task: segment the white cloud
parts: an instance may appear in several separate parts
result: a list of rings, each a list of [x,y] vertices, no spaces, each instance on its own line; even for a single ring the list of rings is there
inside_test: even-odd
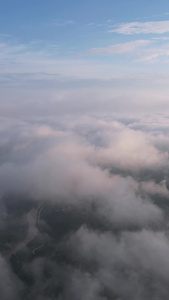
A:
[[[34,293],[44,292],[41,282],[48,282],[47,288],[58,278],[64,276],[63,286],[65,286],[64,299],[86,299],[85,289],[87,289],[87,299],[107,299],[99,296],[101,291],[107,289],[110,295],[118,295],[120,299],[167,299],[168,291],[167,281],[169,274],[169,249],[167,205],[168,194],[168,167],[163,146],[160,151],[156,145],[160,146],[162,141],[168,146],[169,142],[168,131],[166,136],[146,130],[130,129],[129,124],[121,123],[106,117],[89,118],[88,114],[84,117],[58,118],[38,119],[22,122],[17,120],[5,119],[0,120],[1,155],[0,160],[0,190],[2,194],[11,191],[25,193],[32,196],[34,200],[44,199],[48,209],[50,201],[63,205],[62,213],[58,214],[60,224],[70,224],[70,233],[61,235],[58,249],[54,243],[53,253],[57,255],[57,249],[62,250],[66,253],[66,270],[61,260],[61,266],[58,271],[59,264],[55,264],[50,258],[42,257],[28,261],[24,265],[24,270],[33,276],[35,284],[31,290],[31,299],[37,299]],[[41,219],[44,230],[38,234],[37,215],[40,206],[30,209],[29,214],[24,213],[23,218],[18,221],[19,229],[26,220],[29,229],[22,240],[11,246],[11,254],[29,253],[28,243],[35,240],[52,248],[53,240],[48,233],[50,228],[45,219]],[[20,286],[11,270],[5,260],[0,258],[0,277],[1,281],[0,288],[3,299],[20,299],[16,291],[20,291]],[[7,233],[13,224],[11,220],[16,222],[16,214],[9,213],[5,219],[2,215],[1,221]],[[55,273],[51,273],[49,280],[44,277],[40,282],[43,272],[45,259],[48,266],[52,265]],[[100,156],[104,161],[109,160],[108,169],[102,168],[93,161]],[[152,124],[152,119],[140,119],[140,127],[144,128],[145,124]],[[156,288],[152,297],[150,293],[152,286]],[[122,166],[121,172],[117,173],[118,166]],[[154,200],[154,196],[159,199],[159,204]],[[167,289],[165,294],[160,287]],[[163,160],[167,167],[164,171]],[[66,208],[64,201],[70,204]],[[128,173],[124,172],[127,164]],[[133,174],[127,175],[134,168]],[[149,277],[152,284],[149,288]],[[109,173],[110,164],[113,168]],[[77,294],[79,298],[73,296]]]
[[[105,148],[101,148],[97,150],[93,157],[93,161],[97,161],[97,164],[104,166],[114,166],[121,169],[140,170],[143,168],[156,168],[160,164],[164,166],[166,164],[168,157],[168,153],[162,153],[153,145],[149,141],[150,137],[148,135],[144,134],[140,131],[135,131],[124,128],[114,129],[109,143],[109,147]]]
[[[116,25],[114,29],[110,30],[110,32],[114,32],[127,35],[134,34],[146,33],[145,34],[151,33],[155,33],[162,34],[168,32],[169,32],[169,21],[155,21],[153,22],[136,22],[124,23],[117,25]]]
[[[160,170],[167,164],[165,152],[160,153],[148,139],[145,133],[132,130],[117,122],[106,122],[101,119],[98,120],[94,119],[88,120],[84,123],[79,119],[72,124],[65,124],[64,132],[55,125],[52,127],[47,124],[40,125],[36,124],[23,124],[22,126],[16,121],[14,126],[5,133],[6,139],[1,146],[0,190],[3,195],[6,191],[23,192],[30,193],[38,199],[56,199],[61,196],[67,201],[80,204],[83,199],[96,198],[99,205],[98,211],[99,215],[112,222],[124,224],[136,224],[141,225],[153,223],[162,219],[162,212],[148,199],[143,199],[134,193],[138,190],[138,186],[132,178],[110,174],[107,168],[112,168],[119,169],[122,174],[124,170],[133,171],[134,174],[145,169],[153,170],[154,167]],[[152,191],[162,193],[166,192],[163,185],[159,186],[150,184],[142,187],[146,192]],[[103,141],[102,146],[98,145],[96,134],[97,133],[98,140]],[[16,137],[12,142],[10,138],[11,134]],[[0,135],[0,137],[4,137],[4,130]],[[86,130],[86,136],[83,134]]]

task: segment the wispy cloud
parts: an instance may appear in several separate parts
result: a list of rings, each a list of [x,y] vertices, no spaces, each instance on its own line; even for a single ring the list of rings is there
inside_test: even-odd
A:
[[[154,37],[151,39],[156,40],[161,40],[166,41],[164,40],[169,40],[169,37]]]
[[[0,43],[0,63],[1,67],[0,74],[2,76],[18,74],[29,74],[34,77],[39,78],[39,74],[43,74],[43,79],[45,76],[47,80],[52,77],[58,79],[58,75],[61,81],[65,77],[69,79],[101,79],[109,79],[122,72],[120,67],[113,67],[112,69],[112,64],[104,64],[102,61],[98,62],[85,59],[81,57],[60,58],[59,54],[62,49],[58,50],[56,45],[43,45],[40,49],[32,43],[28,44],[16,44]],[[53,48],[57,48],[54,54]]]
[[[138,61],[150,61],[158,59],[158,58],[165,59],[168,57],[169,57],[169,44],[168,44],[164,46],[163,46],[150,49],[148,49],[142,53],[142,54],[139,59],[136,60]]]
[[[117,25],[115,25],[113,29],[110,30],[110,32],[114,32],[116,33],[123,34],[127,35],[144,33],[146,34],[153,33],[162,34],[168,32],[169,32],[169,21],[156,21],[158,22],[152,21],[154,22],[136,22],[124,23]]]
[[[99,56],[106,55],[129,55],[134,56],[137,58],[133,61],[135,62],[142,62],[159,61],[164,62],[169,56],[169,44],[164,41],[168,41],[169,38],[165,37],[161,37],[161,38],[156,37],[149,40],[138,40],[112,45],[107,47],[93,48],[83,53],[83,54],[88,55],[101,55]],[[159,44],[158,42],[159,40],[164,42],[165,43]]]
[[[93,48],[85,53],[89,55],[105,55],[122,54],[132,53],[134,52],[138,49],[142,47],[148,46],[152,41],[148,40],[137,40],[133,41],[129,41],[131,42],[117,44],[106,47],[98,48]]]

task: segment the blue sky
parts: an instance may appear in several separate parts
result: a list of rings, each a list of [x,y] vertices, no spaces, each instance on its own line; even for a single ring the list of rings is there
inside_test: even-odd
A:
[[[48,44],[56,44],[62,47],[67,47],[72,53],[72,48],[83,50],[90,49],[90,47],[102,47],[109,46],[113,44],[133,40],[133,36],[129,36],[111,32],[112,27],[122,23],[141,22],[155,22],[168,20],[169,5],[166,0],[159,4],[159,1],[130,1],[112,1],[108,0],[104,1],[99,0],[87,1],[70,1],[66,0],[58,1],[53,1],[49,0],[49,2],[43,1],[6,1],[1,4],[0,21],[1,35],[10,35],[11,41],[19,43],[30,43],[34,42]],[[137,36],[134,35],[134,39],[151,38],[150,34],[145,37],[142,33]]]
[[[11,97],[15,99],[15,107],[22,105],[31,106],[36,102],[43,104],[42,97],[52,107],[53,103],[62,107],[61,111],[69,111],[68,106],[71,112],[85,101],[89,102],[86,108],[86,112],[91,109],[91,103],[102,110],[105,106],[110,110],[118,109],[117,101],[122,107],[127,105],[137,110],[146,110],[148,102],[149,110],[152,106],[156,109],[166,110],[168,90],[169,36],[169,2],[152,0],[148,1],[131,1],[92,0],[88,1],[70,0],[63,0],[11,1],[7,0],[1,2],[0,19],[0,80],[3,103],[1,103],[2,113],[6,113],[15,111]],[[144,105],[140,102],[141,97],[147,100]],[[9,104],[4,105],[4,101]]]

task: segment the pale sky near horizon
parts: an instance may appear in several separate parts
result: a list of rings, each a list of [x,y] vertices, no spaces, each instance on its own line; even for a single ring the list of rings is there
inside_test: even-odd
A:
[[[52,115],[56,113],[70,113],[78,112],[83,113],[109,111],[122,113],[141,112],[165,112],[169,107],[168,99],[169,81],[168,67],[169,63],[169,2],[152,0],[148,1],[129,1],[93,0],[87,1],[74,0],[70,1],[64,0],[11,1],[7,0],[1,2],[0,19],[0,81],[1,89],[0,112],[1,116],[19,116],[33,114]]]

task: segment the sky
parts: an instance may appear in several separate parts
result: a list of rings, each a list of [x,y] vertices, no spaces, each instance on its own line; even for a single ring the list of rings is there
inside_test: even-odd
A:
[[[169,98],[169,2],[164,0],[135,1],[93,0],[33,0],[1,1],[0,12],[0,294],[2,300],[71,300],[167,300],[169,292]]]
[[[51,0],[47,1],[6,1],[1,3],[0,20],[0,80],[2,100],[0,104],[2,115],[33,114],[35,110],[39,115],[41,110],[53,116],[57,112],[67,114],[83,110],[85,112],[104,111],[122,113],[127,111],[129,113],[166,111],[168,104],[168,74],[169,40],[169,5],[167,1],[129,1],[103,1],[99,0],[85,1],[57,1]],[[39,106],[43,109],[38,110]]]

